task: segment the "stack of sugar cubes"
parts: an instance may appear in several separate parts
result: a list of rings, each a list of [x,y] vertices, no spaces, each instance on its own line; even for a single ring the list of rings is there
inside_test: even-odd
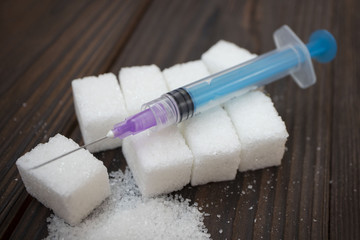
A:
[[[117,139],[106,141],[90,146],[89,151],[96,152],[116,148],[120,146],[142,194],[148,197],[179,190],[189,183],[196,185],[219,181],[231,180],[235,178],[237,171],[244,171],[279,165],[285,150],[285,143],[288,136],[285,125],[276,111],[270,98],[260,91],[252,91],[237,98],[203,113],[176,126],[169,127],[157,132],[150,130],[127,138],[122,141]],[[85,144],[104,136],[115,124],[122,121],[127,117],[141,110],[141,105],[158,97],[166,92],[248,60],[256,56],[234,44],[224,41],[220,41],[202,55],[201,60],[176,65],[162,71],[154,65],[124,68],[120,70],[118,82],[115,75],[110,73],[98,76],[74,80],[72,84],[76,114]],[[32,169],[32,167],[76,147],[75,143],[58,134],[48,142],[37,147],[16,162],[28,192],[54,211],[58,215],[71,224],[78,223],[109,195],[109,184],[105,167],[86,150],[71,155],[37,169]],[[75,180],[78,184],[69,184]]]
[[[280,165],[285,149],[285,143],[288,136],[285,125],[275,108],[270,98],[260,91],[252,91],[242,96],[228,102],[223,106],[218,106],[180,124],[177,129],[175,127],[157,132],[149,131],[124,139],[122,150],[137,183],[144,196],[152,196],[177,190],[189,183],[196,185],[219,181],[231,180],[235,178],[237,171],[245,171]],[[159,70],[150,73],[149,69],[155,66],[146,66],[120,69],[119,79],[126,103],[135,97],[142,98],[140,102],[145,103],[160,96],[161,94],[200,79],[212,73],[218,72],[256,57],[256,56],[230,42],[220,41],[203,54],[200,60],[179,64],[164,70],[161,75]],[[136,88],[128,83],[133,81]],[[137,104],[138,112],[141,104]],[[147,75],[143,79],[139,77]],[[163,90],[166,84],[167,90]],[[152,95],[156,90],[157,94]],[[146,87],[142,86],[146,83]]]
[[[218,106],[182,123],[180,128],[186,141],[194,156],[191,178],[191,185],[205,184],[209,182],[231,180],[235,178],[240,160],[240,143],[230,118],[221,106]],[[199,60],[176,65],[163,71],[169,90],[172,90],[208,76],[209,72],[203,62]]]
[[[267,167],[280,165],[285,149],[285,145],[288,135],[285,125],[281,118],[278,114],[270,98],[260,91],[252,91],[248,93],[224,104],[224,107],[230,117],[235,128],[240,141],[241,147],[239,171],[255,170]],[[243,49],[232,43],[221,40],[205,52],[201,58],[212,74],[226,69],[256,57],[256,54],[252,54],[245,49]]]

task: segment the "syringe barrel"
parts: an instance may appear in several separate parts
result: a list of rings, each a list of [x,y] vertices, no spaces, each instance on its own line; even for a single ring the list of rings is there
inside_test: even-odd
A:
[[[269,83],[281,78],[297,70],[304,58],[300,48],[293,47],[283,47],[285,48],[275,50],[246,62],[235,66],[229,69],[207,77],[185,86],[174,90],[165,94],[160,98],[145,104],[143,108],[150,108],[157,120],[157,129],[162,128],[175,123],[178,123],[192,117],[194,115],[221,104],[232,98],[242,95],[250,90]]]
[[[244,63],[235,66],[222,72],[210,76],[185,86],[182,89],[186,91],[191,97],[194,107],[194,114],[196,114],[210,108],[223,103],[230,99],[241,95],[250,90],[269,83],[281,78],[297,70],[304,58],[300,48],[293,46],[280,49],[274,50]]]
[[[285,25],[274,32],[274,38],[277,49],[257,57],[251,60],[197,81],[172,91],[162,96],[161,98],[170,99],[171,105],[170,112],[177,115],[172,117],[170,122],[180,122],[189,118],[196,114],[223,103],[233,98],[241,95],[252,89],[268,84],[285,76],[290,75],[301,88],[306,88],[312,85],[316,82],[316,78],[312,64],[311,56],[321,62],[326,62],[330,61],[335,57],[337,49],[336,41],[332,35],[325,30],[319,30],[313,33],[310,37],[310,41],[306,46],[289,27]],[[163,101],[159,99],[152,102],[154,106]]]

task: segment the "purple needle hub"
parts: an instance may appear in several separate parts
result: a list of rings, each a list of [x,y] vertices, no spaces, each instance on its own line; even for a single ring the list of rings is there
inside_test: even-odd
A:
[[[138,113],[115,125],[113,129],[107,134],[107,137],[116,137],[122,139],[128,136],[136,134],[146,130],[155,126],[157,129],[161,129],[167,126],[175,124],[179,120],[178,113],[178,109],[175,101],[170,97],[164,94],[163,96],[148,103],[143,106],[147,108],[146,109]]]
[[[122,139],[130,135],[133,135],[138,133],[155,126],[157,125],[156,119],[153,113],[149,107],[148,109],[147,109],[132,116],[126,119],[126,120],[115,125],[112,131],[115,137]]]

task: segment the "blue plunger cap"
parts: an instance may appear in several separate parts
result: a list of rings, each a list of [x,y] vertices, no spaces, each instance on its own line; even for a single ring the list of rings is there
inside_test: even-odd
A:
[[[309,42],[310,43],[306,44],[306,45],[311,56],[313,58],[319,62],[321,63],[325,63],[329,62],[335,58],[337,51],[337,44],[335,39],[332,34],[325,30],[318,30],[314,32],[310,35]]]

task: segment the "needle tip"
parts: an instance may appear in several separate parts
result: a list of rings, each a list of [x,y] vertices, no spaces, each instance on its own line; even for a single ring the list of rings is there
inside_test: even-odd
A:
[[[111,129],[106,135],[107,138],[114,138],[114,133]]]

